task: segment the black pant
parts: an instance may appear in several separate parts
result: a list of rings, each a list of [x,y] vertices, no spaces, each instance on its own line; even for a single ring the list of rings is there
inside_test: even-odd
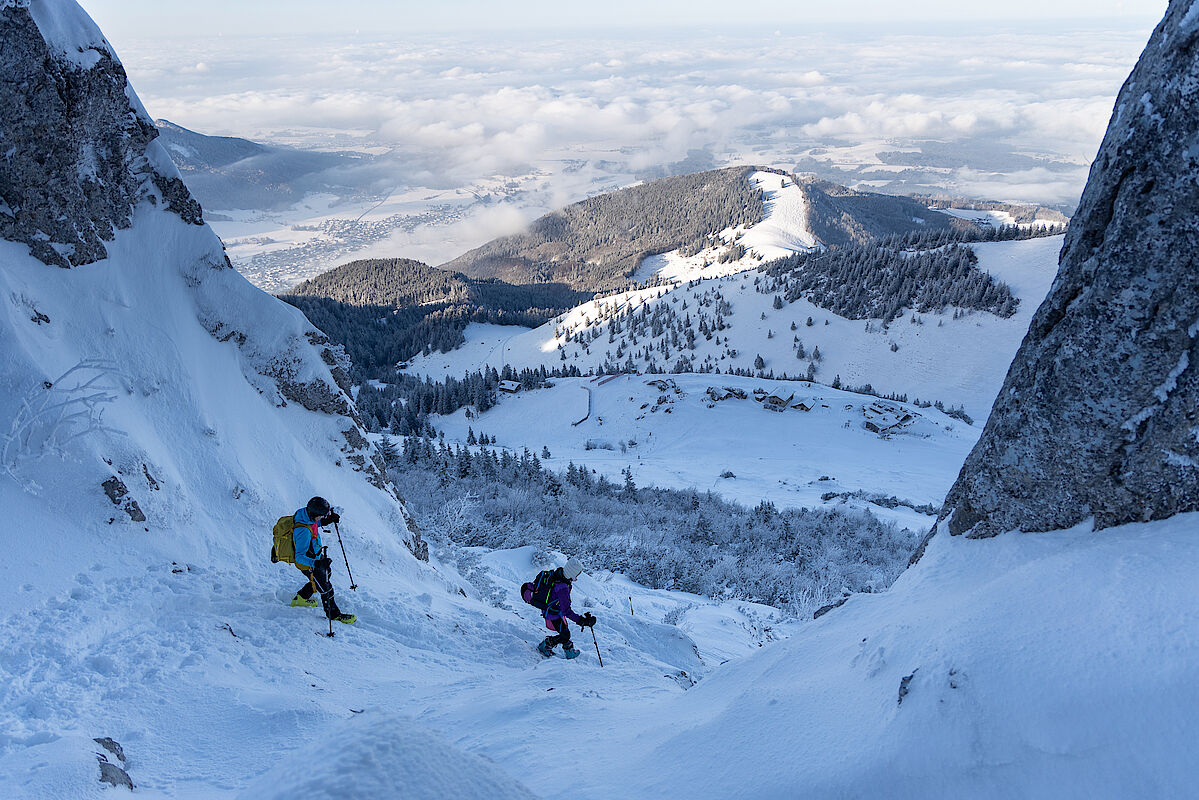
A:
[[[560,618],[555,620],[548,620],[553,626],[558,635],[545,638],[546,644],[551,648],[559,644],[563,645],[564,649],[573,649],[570,630],[565,619]]]
[[[296,567],[310,579],[298,592],[299,596],[306,600],[311,598],[314,592],[319,592],[324,610],[329,619],[336,619],[341,613],[336,605],[330,573],[331,561],[327,558],[316,559],[314,567],[310,568],[297,562]]]

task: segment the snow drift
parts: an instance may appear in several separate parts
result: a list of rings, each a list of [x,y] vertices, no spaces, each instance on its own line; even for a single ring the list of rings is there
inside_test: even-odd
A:
[[[327,735],[338,744],[333,749],[324,740],[289,755],[277,766],[258,779],[239,796],[245,800],[290,800],[301,797],[311,800],[334,800],[338,798],[439,797],[493,798],[497,800],[527,800],[529,791],[488,760],[453,747],[438,736],[405,719],[392,715],[377,713],[354,718],[335,726]]]
[[[579,782],[584,796],[989,798],[1022,797],[1178,797],[1192,795],[1196,772],[1190,744],[1199,733],[1199,692],[1192,678],[1199,666],[1199,601],[1192,587],[1199,550],[1199,515],[1185,514],[1163,522],[1128,525],[1094,536],[1087,525],[1054,535],[1010,534],[981,542],[946,536],[934,539],[923,559],[882,595],[858,595],[787,640],[721,670],[678,699],[658,706],[654,722],[629,736]]]

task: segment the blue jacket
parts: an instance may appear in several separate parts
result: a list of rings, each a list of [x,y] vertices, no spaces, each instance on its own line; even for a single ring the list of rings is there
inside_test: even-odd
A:
[[[322,543],[319,526],[312,521],[305,508],[301,508],[294,514],[295,526],[293,530],[293,537],[296,563],[310,568],[315,566],[315,560],[321,556]]]

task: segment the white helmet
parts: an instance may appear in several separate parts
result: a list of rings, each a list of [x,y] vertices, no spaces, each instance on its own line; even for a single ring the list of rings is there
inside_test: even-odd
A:
[[[567,562],[563,568],[563,576],[569,580],[575,580],[583,571],[583,566],[577,559],[571,558]]]

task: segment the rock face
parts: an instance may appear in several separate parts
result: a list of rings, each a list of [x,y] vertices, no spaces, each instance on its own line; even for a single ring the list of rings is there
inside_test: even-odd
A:
[[[0,238],[25,243],[42,262],[69,268],[106,258],[105,241],[111,241],[116,230],[130,227],[134,205],[144,196],[153,196],[190,223],[201,224],[200,209],[176,175],[157,169],[146,149],[159,133],[150,118],[126,95],[127,79],[123,68],[96,30],[91,44],[59,47],[39,29],[38,12],[47,14],[46,26],[53,24],[53,13],[43,10],[38,0],[0,0],[0,70],[5,86],[0,99]]]
[[[1096,530],[1132,521],[1158,519],[1199,508],[1199,415],[1199,203],[1199,0],[1174,0],[1122,90],[1059,259],[1059,273],[1014,360],[985,429],[947,497],[941,517],[951,533],[983,538],[1006,530],[1043,531],[1067,528],[1093,516]]]
[[[101,773],[99,780],[114,787],[121,786],[133,791],[135,787],[129,775],[123,767],[126,766],[126,758],[122,746],[117,742],[109,737],[92,739],[108,753],[96,753]],[[119,767],[117,763],[109,760],[108,755],[111,755],[121,763]]]
[[[161,271],[167,281],[158,290],[187,292],[200,324],[217,340],[237,348],[242,377],[279,407],[293,402],[313,412],[345,418],[340,426],[347,443],[341,453],[331,452],[334,467],[344,460],[371,484],[398,501],[398,493],[375,446],[369,440],[352,402],[349,357],[291,308],[261,293],[235,274],[218,238],[204,226],[201,210],[159,141],[157,128],[138,100],[111,45],[75,0],[0,0],[0,239],[24,244],[41,263],[62,268],[93,264],[95,271],[130,280],[141,269]],[[145,523],[166,510],[166,494],[154,499],[161,486],[146,466],[149,456],[126,444],[96,452],[104,461],[99,488],[132,522]],[[116,369],[125,384],[145,386],[143,397],[157,392],[161,379],[138,377],[142,365],[124,362]],[[54,324],[31,298],[11,296],[32,325]],[[129,238],[130,248],[107,248],[120,230]],[[129,292],[149,305],[161,304],[162,296]],[[118,348],[126,330],[109,329]],[[36,459],[46,451],[38,444],[25,457]],[[215,439],[219,432],[204,424],[205,437]],[[423,545],[417,531],[411,540],[418,551]],[[6,263],[0,259],[0,279],[6,276]],[[182,332],[188,321],[176,318]]]

